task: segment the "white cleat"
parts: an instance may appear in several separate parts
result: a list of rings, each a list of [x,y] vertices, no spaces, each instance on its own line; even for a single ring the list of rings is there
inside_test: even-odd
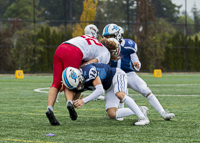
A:
[[[146,118],[139,118],[138,122],[135,122],[134,125],[138,126],[149,125],[150,121],[149,121],[148,117],[144,117]]]
[[[170,120],[174,118],[175,116],[175,114],[174,113],[170,113],[167,111],[165,111],[162,113],[162,117],[166,120]]]
[[[143,113],[146,118],[149,110],[148,107],[144,106],[141,106],[139,107],[142,112]]]
[[[116,118],[117,121],[123,121],[125,119],[122,117],[120,118]]]

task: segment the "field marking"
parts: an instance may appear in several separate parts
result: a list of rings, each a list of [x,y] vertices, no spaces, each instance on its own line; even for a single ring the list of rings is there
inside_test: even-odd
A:
[[[150,86],[199,86],[200,84],[153,84],[151,85],[147,85]]]
[[[157,94],[154,96],[191,96],[195,97],[200,96],[200,95],[164,95],[166,94],[158,95]],[[141,96],[141,94],[130,94],[128,95],[132,97],[137,96]]]
[[[193,85],[199,86],[200,84],[153,84],[148,86],[195,86]],[[35,92],[46,93],[50,92],[48,91],[42,91],[45,90],[49,90],[49,87],[45,88],[42,88],[34,89]],[[167,95],[164,94],[160,95],[154,95],[157,96],[191,96],[195,97],[200,96],[200,95]],[[129,94],[129,96],[139,96],[142,94]],[[88,92],[82,94],[88,95],[91,93],[86,93]]]
[[[49,86],[48,88],[42,88],[34,89],[35,92],[48,93],[49,91],[41,91],[44,90],[48,89],[49,90]]]
[[[44,143],[58,143],[56,142],[41,141],[37,141],[27,140],[13,139],[10,139],[0,138],[0,140],[8,141],[12,141],[17,142],[15,141],[22,142],[31,142]]]

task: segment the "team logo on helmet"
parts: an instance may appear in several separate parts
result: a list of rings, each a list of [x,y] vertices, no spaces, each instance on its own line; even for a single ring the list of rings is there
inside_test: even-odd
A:
[[[76,83],[77,76],[75,72],[73,71],[71,74],[71,78],[75,80]]]

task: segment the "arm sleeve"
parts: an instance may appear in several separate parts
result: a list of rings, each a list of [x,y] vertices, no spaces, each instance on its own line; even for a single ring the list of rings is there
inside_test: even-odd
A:
[[[104,89],[102,85],[103,84],[99,84],[95,86],[96,89],[89,95],[86,97],[82,99],[84,103],[86,103],[98,97],[99,96],[104,93]]]
[[[130,55],[131,59],[132,64],[133,63],[135,62],[139,62],[140,68],[138,70],[134,65],[135,70],[139,71],[141,67],[141,64],[138,57],[136,53],[134,53]]]
[[[96,58],[98,59],[98,63],[101,63],[108,64],[110,60],[110,52],[109,51],[105,53],[104,53],[97,57]]]

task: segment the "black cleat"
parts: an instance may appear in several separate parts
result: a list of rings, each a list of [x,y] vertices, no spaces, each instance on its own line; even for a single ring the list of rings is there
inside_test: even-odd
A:
[[[53,112],[49,109],[48,110],[46,113],[47,118],[48,118],[50,123],[52,124],[50,125],[60,125],[60,124],[55,117]]]
[[[69,110],[70,117],[72,120],[76,120],[77,118],[77,114],[73,106],[70,102],[68,102],[67,106],[68,112]]]

